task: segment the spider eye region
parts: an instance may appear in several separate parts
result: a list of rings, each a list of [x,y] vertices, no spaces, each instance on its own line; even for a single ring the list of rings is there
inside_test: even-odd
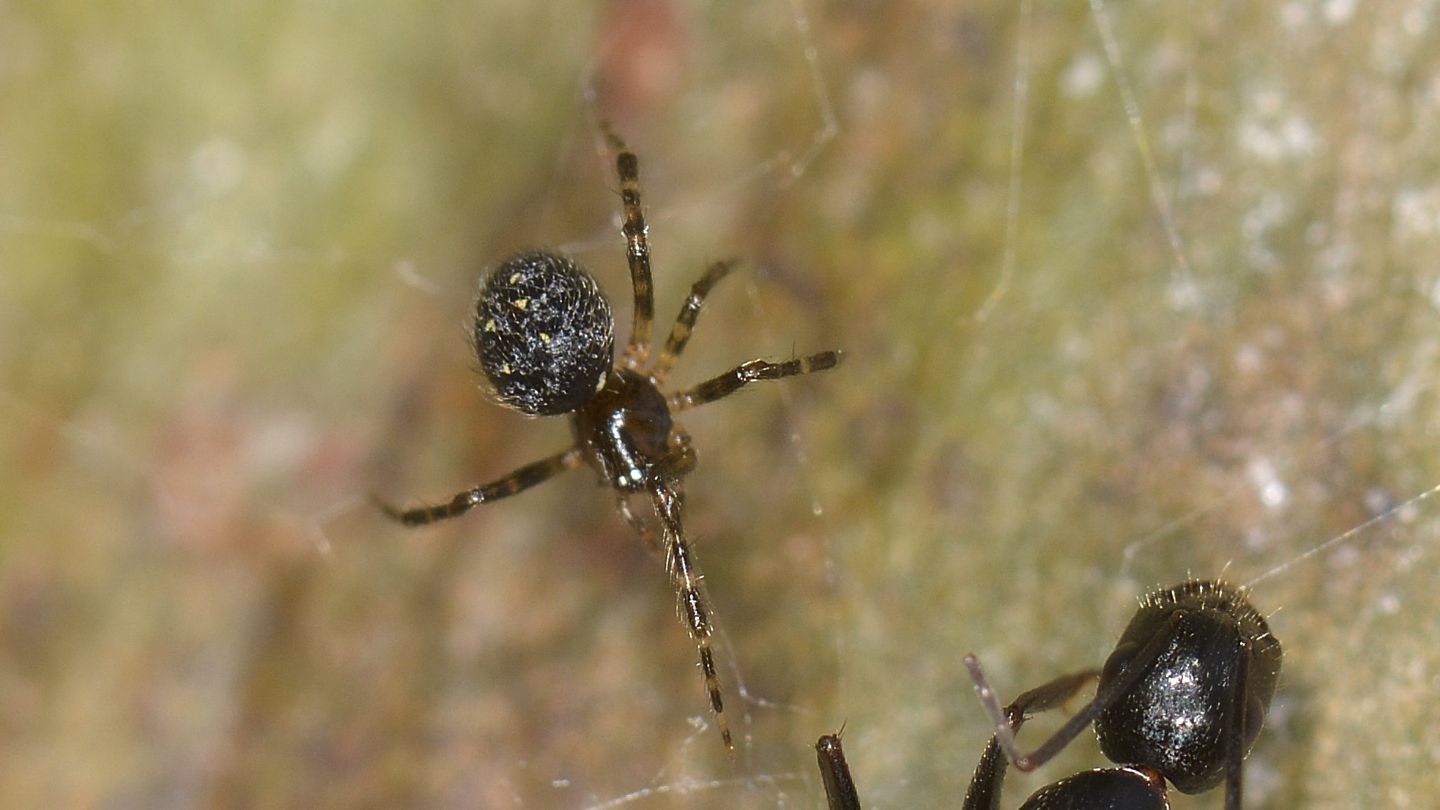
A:
[[[481,367],[499,403],[529,415],[557,415],[576,411],[603,386],[613,362],[614,324],[611,306],[593,277],[570,258],[550,252],[524,252],[507,259],[484,280],[475,306],[474,341]]]

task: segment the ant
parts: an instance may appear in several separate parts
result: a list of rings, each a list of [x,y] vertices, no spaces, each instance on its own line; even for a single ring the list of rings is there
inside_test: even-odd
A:
[[[1025,693],[1002,710],[973,653],[964,662],[996,727],[967,789],[963,810],[997,810],[1007,761],[1024,771],[1034,770],[1065,748],[1086,726],[1093,724],[1103,752],[1118,768],[1089,770],[1039,789],[1021,806],[1023,810],[1081,810],[1085,808],[1123,808],[1127,810],[1163,810],[1168,807],[1167,781],[1186,794],[1202,793],[1225,783],[1226,810],[1239,810],[1242,799],[1242,765],[1263,726],[1280,670],[1283,650],[1262,616],[1248,602],[1246,590],[1218,581],[1191,580],[1147,594],[1103,668],[1064,675]],[[1025,755],[1014,740],[1023,723],[1036,714],[1060,706],[1098,677],[1096,696],[1040,747]],[[825,735],[816,746],[830,810],[859,810],[860,806],[837,735]]]
[[[823,735],[818,739],[815,747],[823,785],[826,793],[829,810],[860,810],[858,794],[845,757],[841,740],[843,727],[835,733]]]
[[[727,752],[734,750],[711,645],[713,623],[699,567],[683,527],[684,477],[696,467],[697,457],[688,434],[673,419],[673,415],[725,397],[752,383],[832,369],[842,360],[842,352],[830,350],[778,363],[753,359],[687,390],[669,391],[663,387],[672,366],[684,351],[708,292],[734,268],[735,261],[713,262],[692,288],[658,356],[652,357],[653,293],[647,227],[641,206],[637,158],[608,127],[601,126],[615,152],[634,305],[631,337],[618,363],[614,359],[614,320],[610,304],[592,275],[569,257],[550,251],[523,252],[505,260],[483,281],[475,306],[473,344],[491,393],[500,404],[530,416],[569,415],[574,442],[568,449],[517,469],[498,480],[462,491],[441,505],[402,509],[376,501],[384,514],[410,528],[454,518],[476,506],[516,494],[586,463],[616,495],[618,512],[656,555],[662,555],[676,595],[679,618],[696,644],[706,692]],[[660,539],[631,507],[630,497],[647,494],[662,530]]]

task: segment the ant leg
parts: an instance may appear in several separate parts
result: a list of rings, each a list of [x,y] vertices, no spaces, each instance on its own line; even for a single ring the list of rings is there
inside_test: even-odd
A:
[[[1024,693],[1003,710],[1012,735],[1018,734],[1023,723],[1036,714],[1057,707],[1072,698],[1077,691],[1099,676],[1099,671],[1092,669],[1059,677],[1041,686]],[[996,733],[987,744],[965,795],[962,810],[998,810],[1002,786],[1008,762],[1001,749]]]
[[[778,379],[821,371],[836,367],[843,357],[843,353],[837,350],[831,350],[779,363],[773,363],[762,360],[751,360],[725,373],[688,390],[672,394],[668,401],[672,412],[684,411],[725,397],[753,382]]]
[[[841,743],[843,728],[834,734],[827,734],[820,737],[815,745],[819,767],[827,799],[828,810],[861,810],[858,796]]]
[[[501,479],[457,494],[446,505],[426,506],[403,510],[372,497],[373,501],[386,516],[409,527],[424,525],[458,516],[478,505],[513,495],[541,483],[559,473],[577,467],[582,459],[580,448],[572,448],[566,451],[519,468]]]
[[[1246,744],[1247,712],[1249,700],[1247,691],[1250,660],[1249,646],[1242,643],[1238,651],[1238,666],[1233,692],[1234,697],[1230,712],[1230,722],[1226,734],[1227,756],[1227,771],[1225,801],[1225,810],[1240,810],[1243,790],[1243,762]]]
[[[1098,679],[1101,673],[1099,669],[1090,669],[1058,677],[1043,685],[1023,693],[1005,709],[1012,722],[1022,723],[1042,712],[1056,708],[1069,700],[1090,681]]]
[[[964,662],[970,673],[981,702],[989,713],[995,725],[995,741],[1018,770],[1031,771],[1053,758],[1076,736],[1136,683],[1155,661],[1168,643],[1180,614],[1175,614],[1162,630],[1157,631],[1123,668],[1113,680],[1103,686],[1093,699],[1039,747],[1025,755],[1019,750],[1011,724],[984,675],[977,657],[972,653],[965,656]]]
[[[638,158],[613,131],[606,122],[602,122],[601,128],[611,147],[617,151],[616,166],[619,179],[624,218],[622,231],[627,243],[627,259],[631,275],[634,298],[634,306],[631,336],[623,357],[628,368],[636,369],[643,366],[649,354],[653,319],[653,286],[646,224],[641,206],[639,182]]]
[[[709,607],[702,588],[703,578],[683,531],[682,519],[683,495],[676,485],[666,486],[662,485],[651,491],[654,508],[661,524],[666,548],[666,562],[676,594],[678,612],[690,636],[696,643],[706,691],[727,752],[734,754],[731,732],[724,711],[722,697],[711,645],[713,630]]]
[[[711,263],[703,275],[694,283],[690,294],[679,313],[664,347],[652,371],[652,375],[658,379],[663,380],[676,359],[682,354],[689,339],[701,308],[712,287],[732,271],[736,265],[734,259]]]

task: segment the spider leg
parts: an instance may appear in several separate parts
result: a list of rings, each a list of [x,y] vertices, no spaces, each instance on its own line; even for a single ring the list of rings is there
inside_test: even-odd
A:
[[[377,499],[372,499],[386,516],[409,527],[424,525],[458,516],[479,505],[515,494],[543,482],[561,472],[577,467],[581,463],[582,457],[580,448],[572,448],[563,452],[521,467],[500,479],[456,494],[448,503],[435,506],[423,506],[410,509],[400,509]]]
[[[617,151],[616,166],[619,179],[624,218],[622,231],[627,243],[627,259],[631,275],[634,297],[633,325],[629,342],[623,356],[629,368],[638,368],[644,365],[649,353],[653,320],[653,286],[646,224],[641,206],[639,182],[638,158],[611,129],[607,123],[602,122],[601,127],[612,148]]]
[[[683,353],[704,302],[712,287],[732,271],[737,264],[733,259],[712,263],[705,272],[694,284],[690,293],[678,315],[663,349],[652,371],[652,375],[658,380],[663,380],[676,359]]]
[[[725,397],[753,382],[767,380],[773,380],[835,368],[844,356],[839,350],[831,350],[779,363],[757,360],[748,361],[725,373],[702,383],[694,388],[672,394],[667,402],[673,412],[684,411]]]
[[[657,558],[664,559],[665,550],[659,539],[652,528],[633,509],[627,493],[617,493],[616,503],[617,510],[628,525],[639,535],[646,546]]]
[[[1168,643],[1177,617],[1173,617],[1167,626],[1147,641],[1118,675],[1101,689],[1093,699],[1032,753],[1021,754],[1011,724],[983,673],[977,657],[973,654],[966,654],[964,662],[970,673],[980,700],[990,715],[995,727],[995,741],[1018,770],[1031,771],[1047,762],[1057,754],[1086,727],[1123,695],[1142,677],[1163,651]],[[1033,694],[1052,686],[1053,682],[1027,694]]]
[[[684,534],[682,520],[683,496],[677,484],[656,486],[651,493],[654,507],[661,524],[666,548],[666,562],[676,594],[679,615],[691,637],[696,643],[706,691],[726,749],[733,754],[734,748],[728,721],[724,713],[722,696],[711,645],[713,630],[710,611],[702,586],[703,577]]]

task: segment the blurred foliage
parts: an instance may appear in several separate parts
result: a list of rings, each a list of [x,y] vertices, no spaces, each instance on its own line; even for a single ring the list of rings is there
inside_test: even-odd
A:
[[[1114,4],[981,2],[483,3],[5,4],[0,17],[0,752],[0,805],[8,807],[821,807],[811,744],[840,723],[867,807],[956,807],[987,732],[959,658],[974,649],[1006,695],[1103,659],[1143,590],[1194,575],[1247,580],[1293,560],[1253,594],[1287,651],[1280,693],[1247,772],[1248,807],[1427,806],[1440,791],[1440,735],[1432,707],[1440,669],[1436,503],[1393,507],[1434,485],[1440,290],[1440,46],[1434,3]],[[611,119],[640,155],[664,319],[708,260],[739,255],[749,269],[712,298],[676,382],[696,381],[747,358],[844,347],[846,366],[685,415],[702,461],[690,484],[689,518],[723,634],[722,665],[741,747],[733,764],[722,755],[665,578],[584,472],[422,533],[379,520],[365,494],[436,499],[564,446],[564,420],[525,421],[482,400],[460,328],[482,269],[518,248],[560,244],[594,269],[626,320],[628,300],[614,180],[597,129]],[[1010,778],[1010,804],[1041,783],[1102,760],[1085,738],[1038,776]],[[1326,553],[1296,561],[1306,549],[1384,515]],[[1219,795],[1177,798],[1176,807],[1219,807]]]

